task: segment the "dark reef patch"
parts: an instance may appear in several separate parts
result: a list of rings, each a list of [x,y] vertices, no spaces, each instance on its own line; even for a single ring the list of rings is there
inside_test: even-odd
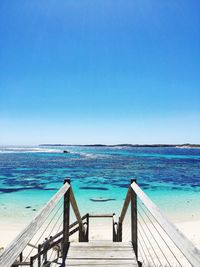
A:
[[[110,189],[103,187],[92,187],[94,186],[90,187],[84,186],[85,187],[80,187],[80,189],[89,190],[100,190],[105,191]]]
[[[91,201],[96,202],[103,202],[114,201],[117,199],[111,198],[90,198]]]
[[[45,188],[38,186],[34,187],[27,187],[11,188],[0,188],[0,193],[11,193],[20,191],[25,190],[46,190],[44,191],[51,190],[57,190],[57,188]]]

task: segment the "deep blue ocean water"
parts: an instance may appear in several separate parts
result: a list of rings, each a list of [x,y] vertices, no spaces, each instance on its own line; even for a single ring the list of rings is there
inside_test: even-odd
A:
[[[34,215],[62,185],[64,178],[70,178],[79,205],[82,213],[87,211],[96,212],[100,211],[109,212],[117,212],[122,205],[131,178],[136,178],[138,183],[143,189],[170,218],[175,219],[176,215],[185,220],[200,218],[200,149],[168,148],[99,147],[68,146],[70,147],[0,147],[0,216],[6,220],[15,220],[22,215],[28,219]],[[95,202],[96,199],[107,199],[107,202]],[[62,151],[67,149],[70,153],[66,154]],[[27,206],[32,207],[27,210]]]

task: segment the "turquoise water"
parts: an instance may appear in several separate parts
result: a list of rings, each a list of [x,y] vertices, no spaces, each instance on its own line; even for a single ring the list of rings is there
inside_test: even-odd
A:
[[[96,147],[71,146],[67,147],[0,147],[0,212],[2,220],[14,222],[26,219],[30,220],[35,214],[62,185],[64,178],[69,177],[71,181],[81,212],[118,212],[122,205],[131,178],[136,178],[138,183],[142,188],[172,220],[188,220],[200,218],[200,149],[160,148],[107,147]],[[69,150],[68,154],[63,153],[63,150]],[[105,202],[95,201],[93,200],[108,200]]]

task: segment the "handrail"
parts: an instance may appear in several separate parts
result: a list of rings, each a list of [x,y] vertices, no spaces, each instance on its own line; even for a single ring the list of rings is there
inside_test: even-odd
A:
[[[70,202],[74,211],[76,218],[79,224],[79,225],[84,232],[84,227],[81,216],[79,211],[78,206],[75,199],[72,189],[71,187],[70,194]]]
[[[41,244],[42,247],[45,246],[50,242],[52,242],[52,240],[54,240],[63,234],[63,230],[62,230],[56,234],[50,238],[52,239],[50,241],[49,239],[45,241],[45,242]],[[77,221],[73,222],[73,223],[69,225],[69,230],[76,226],[78,223],[78,221]],[[82,218],[81,217],[82,221],[85,219],[86,219],[87,215],[86,213]],[[69,234],[70,236],[70,233]]]
[[[130,186],[129,186],[126,197],[124,203],[121,213],[120,217],[119,218],[119,224],[122,224],[126,214],[131,198],[131,190]]]
[[[89,217],[92,218],[112,218],[113,216],[113,214],[89,214]]]
[[[37,256],[40,256],[44,254],[50,249],[54,247],[54,246],[59,244],[62,243],[62,237],[55,241],[54,240],[59,237],[59,236],[63,234],[63,231],[60,231],[59,233],[54,236],[50,239],[46,240],[42,245],[41,243],[41,251],[36,254],[35,255],[31,257],[33,261],[39,257]],[[78,225],[77,227],[72,230],[69,232],[69,236],[73,235],[75,233],[80,230]],[[77,224],[79,223],[77,221],[75,222],[69,226],[69,229],[73,228]],[[81,218],[86,218],[86,215],[85,215]]]
[[[160,210],[150,199],[134,181],[131,185],[132,190],[133,190],[144,204],[146,207],[154,217],[158,223],[168,235],[176,246],[181,250],[184,255],[191,264],[194,267],[199,267],[200,265],[200,251],[193,245],[191,241],[190,241],[181,233],[177,227],[173,224],[164,216]]]
[[[0,258],[0,266],[6,267],[10,267],[15,261],[18,256],[22,252],[34,235],[39,229],[42,225],[50,213],[54,208],[59,200],[63,197],[65,193],[69,190],[70,186],[67,182],[60,189],[48,202],[45,206],[36,216],[23,231],[21,231],[11,244],[7,246],[5,250],[1,253]]]
[[[49,250],[55,246],[62,242],[62,238],[59,239],[49,244],[49,246],[45,248],[41,248],[43,249],[38,253],[35,255],[31,257],[32,261],[33,261],[39,257],[37,256],[41,256],[42,255]]]
[[[37,249],[38,247],[30,243],[28,243],[27,246],[29,246],[33,248]]]

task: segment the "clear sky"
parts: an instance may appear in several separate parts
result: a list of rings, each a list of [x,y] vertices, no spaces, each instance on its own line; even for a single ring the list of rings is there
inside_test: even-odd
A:
[[[171,0],[165,1],[153,0],[40,0],[0,0],[0,144],[21,144],[60,143],[76,144],[91,143],[105,143],[109,144],[122,143],[200,143],[200,0]]]

